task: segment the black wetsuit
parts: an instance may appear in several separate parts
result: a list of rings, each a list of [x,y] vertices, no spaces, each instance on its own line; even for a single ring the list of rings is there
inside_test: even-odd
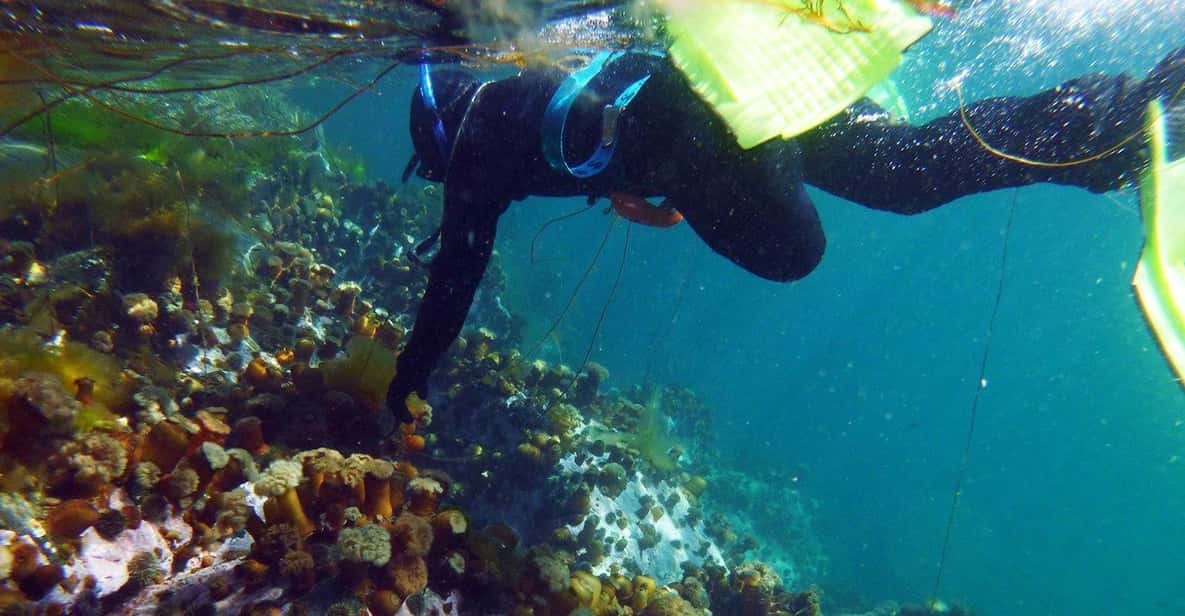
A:
[[[1139,139],[1097,162],[1060,169],[1019,164],[986,151],[964,126],[957,112],[917,127],[897,123],[867,99],[794,140],[776,140],[742,151],[720,118],[692,92],[684,77],[664,58],[631,53],[609,64],[585,89],[570,111],[564,146],[567,161],[583,161],[602,137],[602,109],[621,90],[619,86],[649,72],[651,77],[617,122],[617,151],[603,172],[585,180],[551,168],[543,155],[540,130],[545,109],[566,73],[553,69],[526,70],[520,76],[484,84],[474,96],[448,161],[440,253],[432,260],[428,287],[390,392],[391,406],[411,391],[424,391],[429,373],[460,331],[493,249],[498,219],[511,202],[533,196],[603,196],[616,190],[644,197],[665,197],[713,250],[760,277],[783,282],[803,277],[817,265],[826,245],[819,218],[804,189],[804,183],[872,208],[906,214],[923,212],[968,194],[1040,182],[1055,182],[1105,192],[1133,179],[1143,160]],[[1120,76],[1089,76],[1027,98],[995,98],[969,104],[966,117],[988,143],[1010,154],[1043,161],[1066,161],[1099,153],[1140,129],[1146,102],[1169,86]]]

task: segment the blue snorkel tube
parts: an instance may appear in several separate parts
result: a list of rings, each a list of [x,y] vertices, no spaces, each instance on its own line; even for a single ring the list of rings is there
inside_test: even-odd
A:
[[[441,144],[448,142],[444,130],[443,120],[436,103],[427,61],[423,60],[419,65],[419,82],[418,89],[421,93],[421,97],[434,119],[433,131],[434,140],[437,144],[438,149],[443,154],[444,150]],[[406,184],[418,167],[422,160],[419,152],[413,149],[413,153],[401,175],[401,183]]]
[[[419,86],[421,97],[433,117],[432,133],[441,161],[448,161],[450,153],[450,146],[443,119],[436,100],[428,61],[423,61],[419,66],[420,81]],[[437,227],[428,237],[418,243],[408,254],[410,260],[421,265],[425,265],[426,256],[438,241],[441,234],[441,228]],[[415,154],[402,175],[402,180],[405,184],[420,161],[419,155]]]
[[[435,98],[430,71],[428,62],[420,63],[420,82],[419,86],[422,97],[427,107],[434,117],[433,134],[436,143],[442,160],[448,160],[450,150],[443,120]]]

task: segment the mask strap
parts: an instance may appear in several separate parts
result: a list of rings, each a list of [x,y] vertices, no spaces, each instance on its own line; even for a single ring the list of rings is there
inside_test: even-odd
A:
[[[414,153],[402,173],[401,180],[401,184],[406,184],[421,161],[421,159],[418,153]]]

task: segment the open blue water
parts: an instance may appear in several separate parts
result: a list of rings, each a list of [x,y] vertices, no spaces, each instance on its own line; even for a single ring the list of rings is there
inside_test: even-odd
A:
[[[1142,237],[1135,192],[1098,196],[1073,188],[1038,186],[966,198],[926,215],[908,218],[871,211],[815,191],[830,242],[823,266],[801,283],[780,285],[756,279],[709,252],[685,225],[672,230],[632,229],[625,274],[593,352],[618,386],[650,379],[686,384],[711,401],[723,456],[748,465],[783,469],[799,479],[788,486],[819,502],[815,525],[831,561],[822,589],[846,600],[924,600],[932,590],[998,278],[1004,283],[961,503],[956,518],[940,596],[987,614],[1184,614],[1185,494],[1185,397],[1147,330],[1129,285]],[[968,97],[1032,93],[1089,70],[1144,72],[1168,49],[1185,43],[1185,4],[1162,3],[973,3],[914,50],[898,79],[904,93],[923,117],[951,111],[957,99],[940,84],[964,73]],[[539,263],[529,263],[527,247],[543,222],[582,203],[533,199],[512,209],[503,219],[498,249],[512,278],[510,303],[528,312],[537,333],[559,312],[609,222],[599,208],[548,230],[539,241]],[[333,120],[327,131],[371,156],[373,170],[395,178],[408,156],[404,111],[414,75],[409,70]],[[547,351],[570,363],[579,363],[622,257],[625,231],[620,225]],[[1002,273],[1000,256],[1006,240],[1010,257]],[[1015,203],[1014,223],[1005,236],[1010,203]]]

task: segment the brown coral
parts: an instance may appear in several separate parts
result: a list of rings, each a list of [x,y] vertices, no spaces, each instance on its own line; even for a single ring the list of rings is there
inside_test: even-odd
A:
[[[420,591],[427,587],[428,581],[428,575],[427,566],[423,558],[407,554],[401,554],[390,561],[385,570],[387,582],[393,591],[405,597]]]
[[[9,579],[20,582],[34,573],[38,565],[39,550],[31,544],[24,541],[18,541],[9,548],[10,556]]]
[[[4,441],[4,450],[21,452],[29,450],[37,441],[37,437],[43,432],[56,435],[70,434],[73,423],[81,408],[81,404],[65,389],[60,379],[54,375],[40,372],[28,372],[13,382],[6,404],[8,429]]]
[[[128,527],[129,520],[124,512],[118,509],[110,509],[101,513],[94,526],[99,535],[105,539],[112,540]]]
[[[385,529],[374,524],[362,527],[343,529],[339,534],[338,543],[343,559],[350,562],[365,563],[381,566],[387,564],[391,557],[390,533]]]
[[[422,557],[427,555],[431,549],[434,538],[433,526],[422,517],[409,513],[403,513],[392,523],[391,534],[397,550],[409,555]]]
[[[394,616],[398,613],[401,603],[399,596],[394,592],[389,590],[381,589],[371,593],[367,600],[367,605],[372,613],[378,616]]]
[[[139,445],[137,456],[139,460],[153,463],[163,472],[170,472],[185,454],[188,448],[191,436],[187,430],[180,423],[167,419],[155,424],[149,431]]]
[[[596,399],[598,387],[609,377],[609,373],[608,369],[601,365],[594,362],[590,362],[587,367],[585,375],[576,381],[573,394],[574,399],[582,403],[588,403]]]
[[[255,456],[264,455],[269,449],[269,445],[265,442],[262,426],[262,421],[257,417],[249,416],[238,420],[233,427],[231,435],[232,441]]]
[[[219,494],[218,500],[218,508],[216,516],[216,526],[226,532],[233,532],[242,529],[246,526],[250,513],[247,503],[247,494],[245,490],[236,489]]]
[[[313,558],[309,553],[302,550],[291,550],[280,559],[279,570],[282,575],[290,579],[294,590],[299,593],[307,592],[314,584],[316,580],[315,564]]]
[[[132,557],[127,564],[128,580],[127,585],[132,589],[137,590],[162,582],[165,576],[165,572],[161,566],[159,557],[150,552],[143,552]]]
[[[275,460],[259,478],[254,487],[257,494],[268,497],[264,510],[269,519],[290,523],[305,537],[316,530],[316,526],[307,516],[296,490],[301,480],[302,468],[299,463],[287,460]]]
[[[696,497],[701,496],[707,487],[707,482],[705,478],[698,475],[696,475],[689,478],[684,484],[684,488],[687,492]]]
[[[428,517],[433,514],[444,492],[444,486],[435,479],[428,477],[418,477],[408,482],[407,489],[409,496],[409,510],[413,513],[422,517]]]
[[[297,529],[290,524],[284,523],[267,525],[262,532],[255,535],[256,540],[252,547],[251,554],[253,558],[269,564],[278,563],[285,555],[301,546],[301,538]]]
[[[545,545],[541,545],[531,548],[529,555],[529,560],[535,580],[541,583],[543,588],[552,593],[560,593],[567,589],[574,581],[570,568],[575,559],[570,553],[562,550],[557,550]]]
[[[645,609],[641,612],[642,616],[697,616],[701,613],[690,603],[678,595],[672,592],[668,592],[654,598]]]
[[[759,561],[750,561],[737,566],[732,573],[733,586],[737,588],[756,588],[763,594],[769,594],[783,584],[781,578],[774,569],[767,564]]]
[[[186,508],[190,502],[190,498],[199,490],[201,480],[198,474],[194,469],[187,466],[182,466],[171,473],[165,483],[165,493],[169,498]]]
[[[268,578],[268,572],[270,568],[267,564],[253,559],[248,559],[241,562],[236,568],[236,573],[244,582],[249,589],[256,588],[266,583]]]
[[[328,478],[336,478],[340,473],[345,460],[341,453],[333,449],[325,448],[320,448],[301,452],[295,455],[293,459],[303,464],[310,487],[314,489],[314,493]]]
[[[35,600],[40,600],[54,588],[65,577],[61,567],[51,564],[45,564],[37,567],[32,574],[21,581],[19,587],[26,597]]]
[[[99,520],[99,513],[86,499],[71,499],[63,502],[51,511],[46,521],[49,532],[55,536],[65,538],[76,538]]]
[[[137,325],[142,325],[149,324],[156,320],[159,314],[159,307],[157,303],[147,295],[143,293],[134,293],[123,296],[123,312],[130,322]]]
[[[468,531],[468,520],[464,513],[457,509],[446,509],[437,513],[432,519],[431,523],[436,539],[441,545],[450,547],[459,544]]]
[[[362,509],[367,515],[385,518],[391,517],[394,513],[391,503],[391,489],[390,480],[395,468],[390,462],[361,454],[353,454],[343,462],[341,475],[344,483],[355,489],[359,503],[363,503]]]
[[[64,444],[50,461],[53,472],[51,479],[57,491],[61,492],[91,495],[101,492],[115,480],[123,476],[127,468],[128,460],[128,452],[123,442],[104,432],[94,432],[74,441]]]

